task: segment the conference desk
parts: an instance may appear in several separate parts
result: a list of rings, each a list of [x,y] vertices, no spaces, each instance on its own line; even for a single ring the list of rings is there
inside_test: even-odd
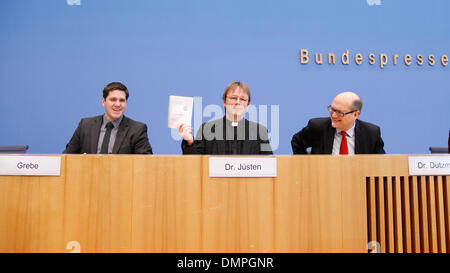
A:
[[[368,252],[368,248],[382,252],[449,252],[449,176],[409,176],[408,155],[371,155],[337,156],[321,155],[277,156],[277,178],[211,178],[208,172],[209,156],[84,155],[56,155],[61,157],[61,176],[0,176],[0,252],[68,252],[72,250],[84,252],[234,252],[238,253],[295,252]]]

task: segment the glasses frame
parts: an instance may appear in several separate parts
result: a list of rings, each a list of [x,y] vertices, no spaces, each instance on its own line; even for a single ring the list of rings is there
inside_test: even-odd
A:
[[[337,113],[335,114],[339,116],[337,117],[341,117],[341,118],[348,114],[354,113],[355,112],[360,110],[354,110],[347,112],[342,112],[333,108],[330,104],[327,108],[330,113],[333,113],[331,112]]]
[[[248,104],[249,100],[250,99],[243,99],[239,97],[234,97],[226,96],[226,100],[227,99],[234,103],[236,102],[241,103],[241,102],[245,104]]]

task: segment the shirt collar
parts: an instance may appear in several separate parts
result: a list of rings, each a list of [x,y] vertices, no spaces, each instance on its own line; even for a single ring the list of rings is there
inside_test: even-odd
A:
[[[226,125],[230,127],[238,127],[242,126],[242,125],[245,121],[244,117],[240,119],[240,120],[236,122],[228,120],[225,115],[225,117],[224,118],[226,122]]]
[[[123,114],[121,117],[110,123],[112,123],[114,127],[114,128],[118,128],[118,127],[120,124],[123,118]],[[105,127],[108,122],[109,122],[106,118],[104,114],[103,116],[103,120],[102,127]]]
[[[347,129],[346,133],[348,137],[353,137],[354,135],[354,133],[356,122],[355,122],[352,127],[348,130]],[[340,135],[341,130],[336,129],[336,134]]]

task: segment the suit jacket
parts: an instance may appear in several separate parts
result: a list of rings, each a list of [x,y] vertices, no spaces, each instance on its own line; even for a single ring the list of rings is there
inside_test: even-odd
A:
[[[311,154],[331,154],[332,152],[334,138],[336,131],[336,129],[332,127],[330,118],[316,118],[309,120],[308,125],[301,130],[292,137],[291,145],[294,154],[307,154],[306,148],[311,147]],[[355,126],[355,154],[384,154],[384,143],[381,137],[380,128],[373,124],[367,122],[361,121],[357,119]]]
[[[152,149],[149,142],[147,134],[147,127],[144,123],[138,122],[124,116],[119,125],[112,153],[115,154],[152,154]],[[94,117],[81,119],[77,128],[63,153],[84,154],[82,153],[93,154],[97,154],[97,148],[101,127],[103,119],[103,115]]]
[[[227,127],[230,133],[235,134],[229,122],[225,117],[220,119],[215,120],[202,124],[192,145],[188,145],[184,139],[182,142],[182,148],[183,154],[230,154],[230,152],[227,148],[230,141],[237,141],[235,140],[227,140]],[[257,123],[242,119],[238,124],[238,135],[241,140],[237,140],[238,145],[240,145],[240,154],[273,154],[268,139],[268,135],[266,127]]]

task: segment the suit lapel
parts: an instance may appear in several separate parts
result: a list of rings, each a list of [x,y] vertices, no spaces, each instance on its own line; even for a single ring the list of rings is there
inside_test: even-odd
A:
[[[116,136],[115,142],[114,144],[112,153],[115,154],[117,154],[120,147],[122,143],[126,136],[129,129],[128,118],[127,118],[124,116],[119,126]]]
[[[356,120],[354,133],[355,143],[355,154],[359,154],[363,153],[363,147],[361,146],[363,142],[364,141],[358,141],[360,140],[359,138],[361,135],[359,123],[359,120]]]
[[[91,142],[89,148],[90,146],[90,153],[95,154],[97,153],[97,150],[100,132],[103,119],[103,115],[99,115],[101,116],[97,116],[94,120],[89,131],[90,132],[95,135],[91,136],[93,137],[90,137]]]
[[[331,126],[331,119],[329,119],[329,123],[325,132],[324,139],[324,154],[332,154],[333,143],[334,141],[334,137],[336,130],[335,128]]]

